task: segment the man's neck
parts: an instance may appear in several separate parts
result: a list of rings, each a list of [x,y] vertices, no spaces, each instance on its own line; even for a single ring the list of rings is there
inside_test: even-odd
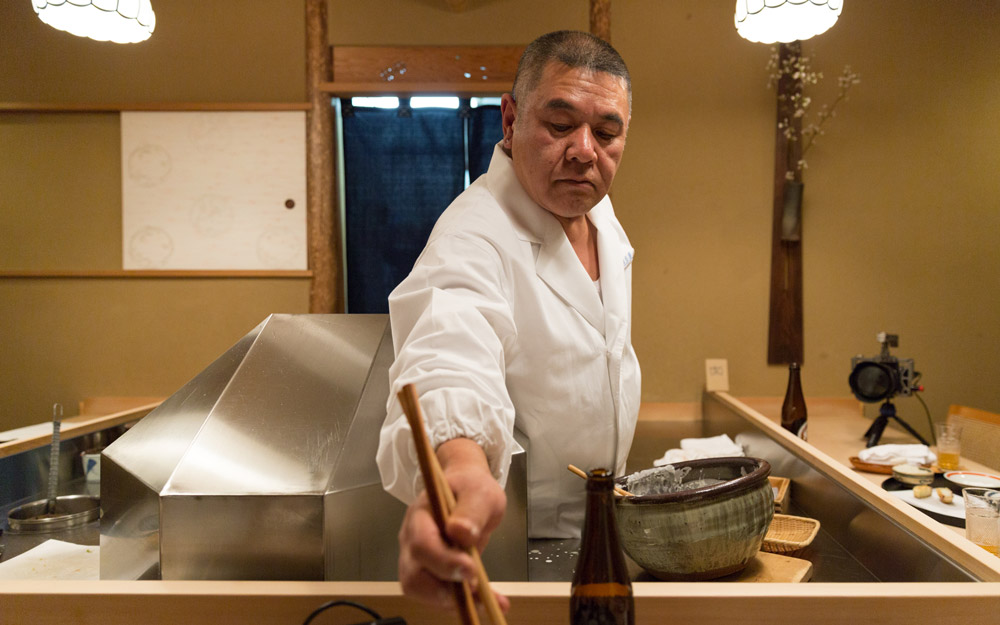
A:
[[[584,268],[592,280],[596,280],[600,278],[597,242],[597,230],[585,215],[568,218],[555,215]]]

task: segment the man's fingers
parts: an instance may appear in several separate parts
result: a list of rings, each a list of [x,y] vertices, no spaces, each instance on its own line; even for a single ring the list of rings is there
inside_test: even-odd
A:
[[[435,541],[415,541],[411,549],[411,554],[414,559],[422,564],[422,568],[439,579],[445,581],[455,582],[465,580],[471,580],[474,576],[474,566],[471,558],[468,554],[446,545],[437,532],[435,527]]]
[[[454,604],[454,596],[450,583],[443,582],[411,560],[407,562],[407,558],[401,555],[400,559],[399,574],[400,582],[405,595],[416,597],[426,603],[446,607]]]
[[[459,489],[456,493],[456,505],[447,524],[446,531],[449,538],[456,544],[462,547],[474,547],[480,550],[484,549],[492,532],[500,524],[506,507],[506,497],[503,491],[495,481],[489,480],[483,485],[479,485],[475,488]]]
[[[443,581],[459,581],[472,578],[474,565],[469,555],[446,544],[429,510],[423,505],[426,501],[424,497],[417,505],[412,506],[408,512],[400,533],[401,554],[400,559],[400,571],[402,576],[404,569],[404,557],[407,565],[412,564],[413,574],[418,570],[425,571]]]

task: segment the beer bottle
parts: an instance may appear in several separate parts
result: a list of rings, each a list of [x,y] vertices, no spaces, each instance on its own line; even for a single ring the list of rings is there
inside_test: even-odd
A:
[[[613,490],[613,476],[606,469],[595,469],[588,474],[586,509],[579,556],[571,587],[570,610],[570,625],[634,625],[634,604],[631,583],[620,545],[614,511]]]
[[[789,367],[789,375],[788,384],[781,412],[781,422],[782,426],[803,440],[807,440],[807,409],[802,390],[800,376],[800,367],[798,363],[791,363]]]

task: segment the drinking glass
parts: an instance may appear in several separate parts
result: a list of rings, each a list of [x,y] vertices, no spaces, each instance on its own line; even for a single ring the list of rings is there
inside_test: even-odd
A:
[[[961,426],[953,423],[936,423],[935,428],[937,447],[937,463],[939,468],[946,471],[958,469],[959,464],[959,458],[961,450]]]
[[[966,538],[995,555],[1000,555],[1000,498],[1000,490],[975,487],[962,489],[965,506],[966,520]]]

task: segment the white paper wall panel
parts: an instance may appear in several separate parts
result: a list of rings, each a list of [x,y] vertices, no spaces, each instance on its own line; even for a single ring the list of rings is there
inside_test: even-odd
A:
[[[123,112],[121,116],[123,203],[123,269],[306,269],[305,112]]]

